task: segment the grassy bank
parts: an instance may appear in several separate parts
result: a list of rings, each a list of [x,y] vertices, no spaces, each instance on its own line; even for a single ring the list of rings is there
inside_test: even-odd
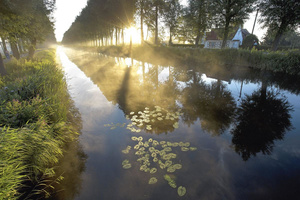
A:
[[[8,75],[4,77],[0,77],[0,199],[8,199],[31,198],[35,195],[47,195],[47,190],[53,186],[48,182],[52,177],[52,181],[57,181],[63,177],[56,175],[54,169],[60,159],[63,155],[63,148],[66,143],[74,138],[78,135],[71,122],[75,119],[74,114],[75,112],[67,91],[66,83],[62,71],[55,65],[55,50],[48,50],[37,53],[34,61],[30,61],[22,60],[18,61],[14,60],[6,64]]]
[[[280,72],[292,75],[300,75],[300,51],[278,51],[276,52],[238,49],[226,49],[222,50],[216,49],[203,49],[189,48],[167,47],[162,47],[145,45],[143,46],[133,46],[132,55],[135,59],[155,64],[166,65],[201,65],[210,66],[249,67],[262,70],[267,70],[275,72]],[[114,56],[130,56],[129,46],[111,46],[109,47],[100,47],[98,52]]]

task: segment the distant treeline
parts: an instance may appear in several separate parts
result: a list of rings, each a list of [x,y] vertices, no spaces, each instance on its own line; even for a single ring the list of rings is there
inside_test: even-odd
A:
[[[187,0],[187,6],[181,5],[179,0],[94,0],[89,0],[87,6],[80,14],[70,28],[64,35],[63,42],[67,44],[82,43],[94,46],[103,46],[124,44],[124,29],[134,25],[139,29],[141,36],[141,43],[146,40],[158,44],[162,41],[167,33],[169,34],[169,44],[171,45],[175,39],[178,41],[193,43],[197,46],[200,44],[205,32],[213,28],[219,28],[221,34],[219,39],[223,40],[222,48],[225,48],[226,43],[235,27],[243,24],[251,12],[256,11],[260,14],[258,20],[261,23],[267,28],[270,34],[272,42],[272,50],[277,50],[279,44],[284,33],[297,30],[300,23],[300,3],[296,0],[267,0],[263,1],[257,0]],[[145,35],[144,30],[147,30]]]

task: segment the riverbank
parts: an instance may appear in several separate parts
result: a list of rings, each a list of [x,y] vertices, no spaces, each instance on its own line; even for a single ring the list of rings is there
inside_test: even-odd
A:
[[[74,139],[78,136],[78,128],[74,126],[72,122],[78,121],[79,116],[70,99],[63,73],[56,65],[55,54],[55,49],[37,52],[34,61],[29,62],[24,59],[18,60],[13,60],[6,64],[6,68],[8,75],[0,78],[0,158],[1,162],[0,167],[1,174],[0,179],[0,199],[34,198],[37,194],[43,196],[48,195],[53,184],[59,181],[63,178],[60,174],[55,174],[55,167],[64,154],[63,149],[66,144]]]
[[[223,66],[231,68],[252,68],[260,70],[265,70],[293,75],[300,75],[300,51],[276,51],[278,52],[237,49],[206,49],[184,48],[161,46],[154,46],[146,44],[142,46],[133,46],[131,55],[135,59],[142,61],[149,62],[153,64],[160,64],[176,66],[181,65],[204,65],[208,67]],[[129,46],[110,46],[108,47],[99,47],[98,52],[112,56],[130,56],[130,51]]]

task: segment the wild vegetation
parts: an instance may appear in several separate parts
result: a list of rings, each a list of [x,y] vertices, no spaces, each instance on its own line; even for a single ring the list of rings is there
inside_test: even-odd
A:
[[[56,175],[54,169],[58,162],[63,155],[63,148],[65,144],[75,138],[77,134],[77,129],[73,126],[71,122],[76,119],[76,112],[69,97],[62,71],[55,65],[55,50],[49,50],[37,53],[33,61],[26,61],[25,59],[13,60],[7,64],[7,69],[8,75],[1,78],[0,83],[0,150],[0,169],[1,173],[0,180],[0,199],[17,199],[21,196],[26,199],[34,198],[34,195],[47,195],[52,186],[50,182],[53,183],[62,179],[59,173]],[[28,187],[25,192],[24,187]]]

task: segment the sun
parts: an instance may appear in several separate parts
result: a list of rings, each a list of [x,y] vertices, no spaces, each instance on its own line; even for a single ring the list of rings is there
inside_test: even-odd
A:
[[[135,44],[139,44],[141,41],[141,37],[139,32],[135,27],[131,26],[132,27],[127,28],[124,30],[125,36],[125,41],[126,43],[130,43],[130,37],[132,37],[132,43]]]

